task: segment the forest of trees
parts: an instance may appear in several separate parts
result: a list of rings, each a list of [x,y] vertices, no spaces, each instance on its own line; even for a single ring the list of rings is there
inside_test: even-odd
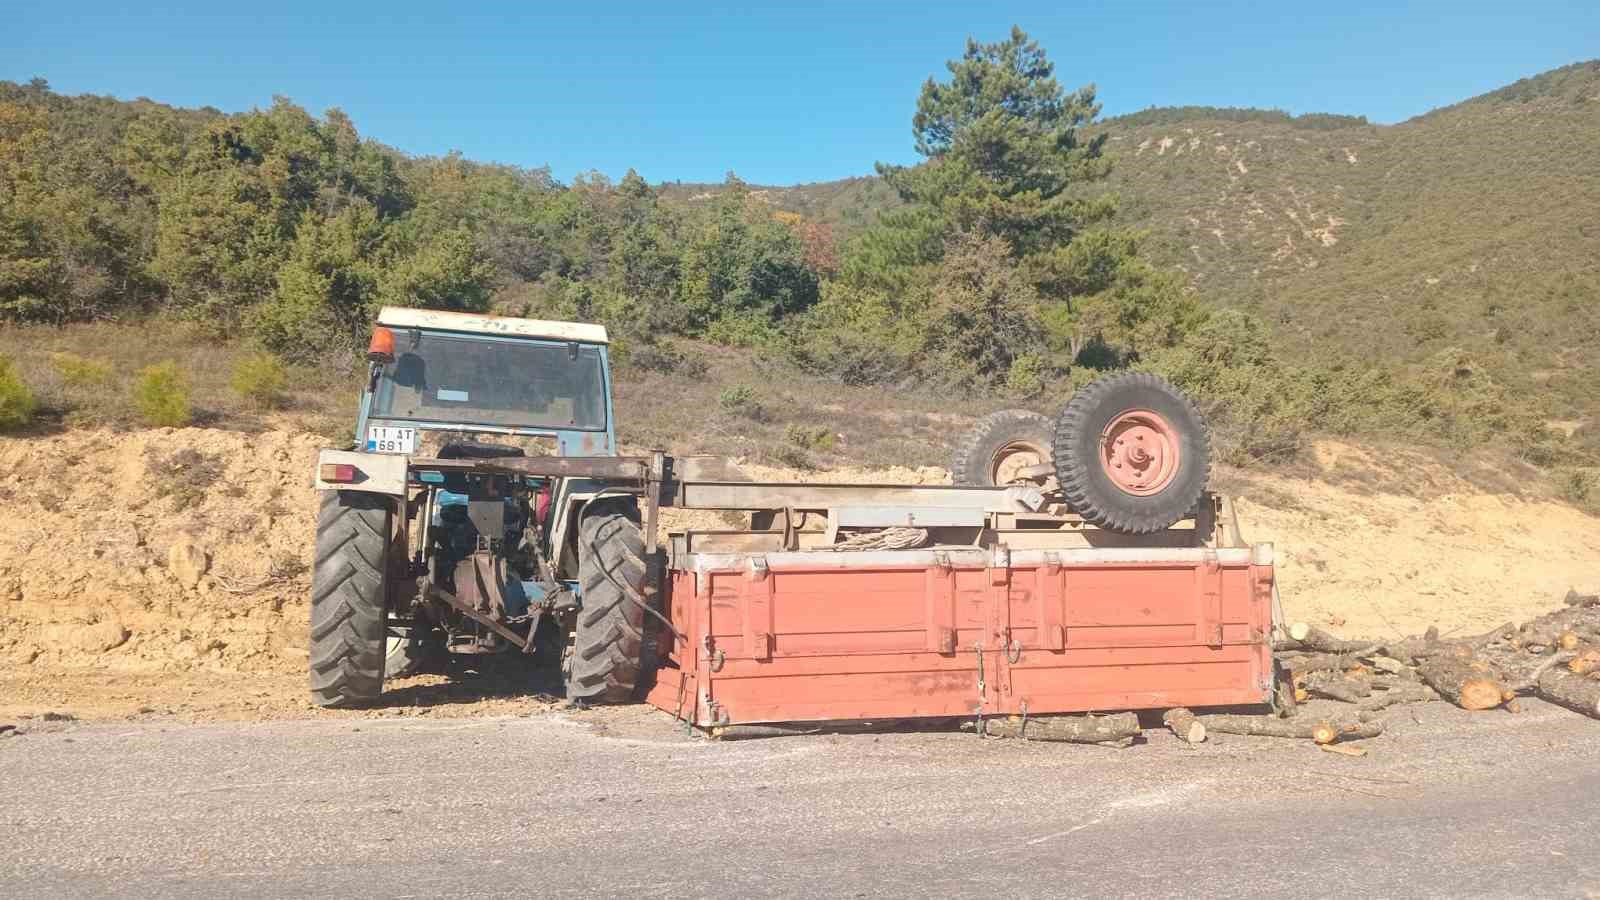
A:
[[[1198,394],[1224,436],[1223,459],[1292,455],[1308,429],[1424,434],[1464,445],[1510,434],[1529,448],[1548,439],[1537,415],[1451,357],[1409,375],[1361,365],[1317,370],[1280,360],[1261,321],[1204,303],[1179,274],[1154,267],[1139,253],[1141,235],[1118,223],[1103,129],[1089,137],[1100,110],[1093,87],[1066,90],[1042,48],[1016,28],[1005,40],[967,45],[917,96],[911,124],[919,165],[877,167],[901,202],[840,241],[827,225],[776,209],[732,176],[709,200],[669,202],[633,171],[615,182],[595,173],[561,184],[546,170],[406,155],[368,138],[337,108],[316,117],[282,97],[265,110],[234,114],[54,94],[43,81],[0,84],[0,324],[178,317],[298,363],[354,358],[380,305],[396,304],[603,322],[631,365],[668,371],[692,364],[673,337],[753,347],[816,374],[855,383],[929,384],[1027,399],[1051,387],[1069,388],[1108,368],[1135,366],[1162,372]]]
[[[744,345],[777,341],[807,367],[857,379],[934,378],[964,385],[1029,387],[1089,350],[1108,363],[1173,341],[1198,313],[1176,280],[1141,263],[1133,235],[1112,225],[1115,203],[1093,189],[1108,170],[1101,143],[1079,137],[1098,112],[1092,87],[1069,93],[1058,84],[1043,51],[1019,31],[995,45],[970,44],[944,82],[929,80],[917,102],[913,133],[926,165],[879,168],[906,205],[839,247],[829,227],[768,207],[733,177],[709,204],[667,204],[632,171],[615,184],[599,174],[560,184],[548,172],[444,158],[413,158],[364,137],[339,109],[316,117],[281,97],[269,108],[236,115],[52,93],[43,81],[0,88],[0,319],[52,323],[161,314],[203,321],[225,336],[247,338],[290,360],[356,349],[379,305],[396,304],[599,320],[638,346],[676,335]]]

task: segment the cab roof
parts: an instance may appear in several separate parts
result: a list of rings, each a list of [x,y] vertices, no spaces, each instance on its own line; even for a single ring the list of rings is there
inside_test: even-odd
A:
[[[403,307],[385,306],[380,310],[377,321],[379,325],[398,328],[422,328],[461,332],[523,337],[602,344],[609,344],[607,332],[603,325],[530,319]]]

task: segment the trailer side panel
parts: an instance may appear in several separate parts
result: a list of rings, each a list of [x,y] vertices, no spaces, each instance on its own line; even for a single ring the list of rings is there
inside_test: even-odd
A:
[[[701,725],[886,718],[1048,713],[1265,703],[1270,699],[1271,562],[1244,549],[1168,548],[1005,552],[1001,550],[686,554],[675,562],[665,606],[679,636],[648,697],[651,703]]]

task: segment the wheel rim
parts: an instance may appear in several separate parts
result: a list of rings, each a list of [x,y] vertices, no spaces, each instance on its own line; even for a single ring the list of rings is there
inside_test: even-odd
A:
[[[988,473],[992,484],[999,486],[1005,486],[1022,479],[1019,473],[1024,469],[1046,463],[1050,460],[1049,450],[1032,442],[1024,441],[1012,441],[999,448],[991,457]]]
[[[1101,461],[1104,472],[1113,485],[1125,493],[1136,496],[1148,496],[1161,492],[1174,481],[1182,458],[1182,448],[1178,432],[1166,418],[1152,411],[1140,409],[1124,412],[1112,419],[1103,431]]]

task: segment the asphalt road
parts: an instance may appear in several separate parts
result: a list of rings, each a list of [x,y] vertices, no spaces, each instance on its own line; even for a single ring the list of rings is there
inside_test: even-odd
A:
[[[1207,895],[1600,897],[1600,723],[1529,700],[1526,712],[1466,714],[1438,703],[1392,711],[1390,731],[1361,759],[1333,756],[1301,742],[1223,736],[1194,750],[1161,733],[1125,750],[994,740],[951,732],[826,735],[716,743],[689,737],[660,713],[632,708],[471,720],[394,718],[214,725],[164,723],[77,725],[0,740],[0,896],[642,896],[913,896],[971,894],[1004,897]]]

